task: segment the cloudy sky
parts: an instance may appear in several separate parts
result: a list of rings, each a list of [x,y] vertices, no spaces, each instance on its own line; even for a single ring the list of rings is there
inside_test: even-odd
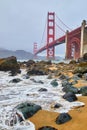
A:
[[[47,14],[49,12],[55,12],[60,19],[67,25],[72,29],[73,29],[81,25],[83,19],[87,20],[87,0],[0,0],[0,48],[5,48],[11,50],[25,50],[31,52],[33,52],[33,43],[37,41],[39,48],[41,43],[43,33],[46,22]],[[63,54],[64,52],[64,45],[63,45],[60,47],[57,46],[57,53],[59,54]],[[46,36],[44,36],[45,41],[46,40]],[[42,42],[45,42],[44,39]],[[58,49],[59,47],[59,51]]]

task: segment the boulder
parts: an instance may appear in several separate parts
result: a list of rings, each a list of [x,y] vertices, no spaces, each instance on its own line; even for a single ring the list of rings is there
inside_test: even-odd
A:
[[[41,106],[37,105],[33,103],[23,102],[25,103],[22,103],[15,107],[16,109],[22,113],[25,119],[27,119],[32,116],[38,111],[41,110]]]
[[[38,129],[39,130],[59,130],[55,128],[50,126],[44,126]]]
[[[58,82],[56,80],[52,80],[54,81],[51,81],[51,85],[54,87],[57,87],[58,86]]]
[[[14,75],[18,73],[19,73],[20,67],[18,63],[17,64],[17,60],[16,57],[12,56],[11,57],[0,59],[0,71],[11,71],[12,73],[12,75]]]
[[[74,93],[70,92],[69,92],[65,94],[64,93],[63,98],[70,102],[76,101],[77,99],[76,95]]]
[[[81,87],[79,91],[83,96],[87,96],[87,86],[83,86],[85,87]]]
[[[62,124],[72,119],[72,117],[67,113],[61,113],[56,119],[56,123],[58,124]]]

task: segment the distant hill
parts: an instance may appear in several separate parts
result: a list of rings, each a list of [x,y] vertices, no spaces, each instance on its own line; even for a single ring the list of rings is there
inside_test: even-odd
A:
[[[27,60],[34,59],[34,55],[32,53],[22,50],[18,50],[14,51],[1,48],[0,49],[0,58],[4,58],[12,56],[14,56],[19,60]],[[46,60],[46,57],[44,56],[37,56],[37,58],[35,59],[40,60]],[[57,57],[56,55],[55,60],[59,60],[64,59],[62,58],[58,56]]]
[[[18,60],[19,59],[26,59],[24,60],[29,59],[33,59],[33,57],[34,57],[32,53],[22,50],[19,50],[13,51],[1,48],[0,49],[0,58],[4,58],[12,56],[16,56]]]

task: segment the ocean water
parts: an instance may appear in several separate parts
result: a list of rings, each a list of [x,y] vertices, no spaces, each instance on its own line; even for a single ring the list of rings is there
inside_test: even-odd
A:
[[[35,130],[35,125],[31,122],[26,122],[24,119],[24,123],[22,125],[18,122],[16,125],[12,126],[12,127],[6,124],[7,121],[9,121],[11,116],[14,112],[13,111],[15,107],[16,106],[21,103],[24,102],[28,101],[29,102],[34,103],[41,106],[44,110],[52,111],[61,113],[63,112],[67,112],[71,109],[76,106],[80,106],[84,105],[84,103],[77,101],[73,102],[69,102],[63,99],[62,97],[64,94],[64,92],[62,92],[61,81],[58,79],[57,78],[58,85],[57,87],[53,87],[50,83],[53,79],[48,79],[47,77],[49,76],[30,76],[30,78],[29,79],[25,79],[26,70],[25,69],[21,69],[22,73],[17,75],[18,76],[9,76],[9,72],[4,72],[0,71],[0,130]],[[21,81],[18,83],[11,83],[10,81],[15,78],[19,78],[23,81]],[[57,103],[59,103],[63,106],[57,109],[53,109],[53,106]],[[48,91],[44,92],[37,91],[42,88],[46,88],[47,90]],[[42,84],[37,81],[41,81],[44,83]],[[36,82],[33,82],[33,80],[36,80]],[[78,96],[80,96],[79,94]]]

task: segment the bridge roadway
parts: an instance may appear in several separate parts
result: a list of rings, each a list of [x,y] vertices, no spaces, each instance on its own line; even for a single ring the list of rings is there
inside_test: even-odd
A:
[[[35,55],[47,49],[47,48],[51,48],[51,47],[59,45],[65,43],[66,35],[65,33],[65,35],[57,39],[43,47],[38,50],[35,54]],[[73,37],[80,32],[81,32],[81,26],[75,29],[70,32],[68,32],[68,35]]]

